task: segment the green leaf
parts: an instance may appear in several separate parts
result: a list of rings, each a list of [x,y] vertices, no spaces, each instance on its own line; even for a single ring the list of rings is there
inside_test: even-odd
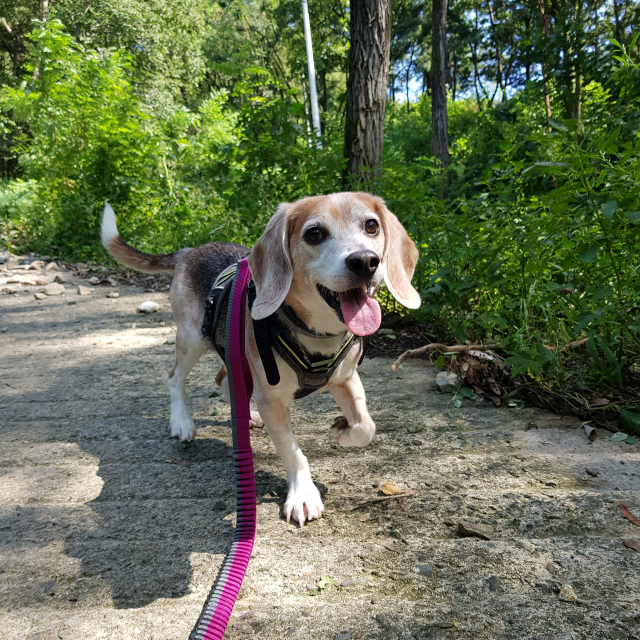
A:
[[[636,438],[635,436],[632,436],[628,438],[624,441],[628,444],[635,444],[637,439]]]
[[[467,387],[462,387],[458,390],[460,394],[467,398],[471,398],[474,394],[473,390]]]
[[[619,417],[620,425],[624,429],[631,434],[640,435],[640,414],[633,411],[631,411],[627,408],[621,412]]]
[[[586,328],[590,324],[596,319],[598,318],[598,314],[590,314],[580,319],[574,330],[575,333],[578,334]]]
[[[460,408],[462,406],[462,402],[461,398],[457,395],[453,397],[453,403],[456,408]]]
[[[335,581],[329,576],[325,575],[321,575],[320,581],[318,582],[318,586],[320,589],[324,589],[327,585],[331,584],[335,584]]]
[[[445,360],[443,355],[441,353],[436,361],[435,366],[438,368],[443,368],[445,363]]]
[[[629,212],[626,212],[625,215],[626,218],[635,223],[639,222],[640,220],[640,211],[633,211]]]
[[[620,432],[618,432],[611,437],[610,440],[614,442],[620,442],[625,440],[629,437],[626,433]]]
[[[567,131],[567,126],[560,122],[551,118],[549,118],[549,124],[552,128],[557,129],[561,131]]]
[[[612,219],[614,214],[618,207],[617,201],[611,200],[601,205],[602,212],[606,219],[610,222]]]
[[[594,260],[599,250],[599,247],[595,245],[583,245],[586,247],[580,252],[579,257],[582,262],[588,263]]]

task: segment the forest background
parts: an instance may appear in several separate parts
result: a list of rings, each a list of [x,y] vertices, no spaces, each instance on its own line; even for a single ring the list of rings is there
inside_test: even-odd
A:
[[[297,0],[33,0],[3,0],[0,17],[0,245],[15,251],[30,251],[86,261],[107,259],[98,241],[99,219],[105,200],[114,206],[123,236],[143,251],[160,252],[217,240],[254,243],[279,202],[346,189],[366,189],[384,197],[421,249],[415,281],[424,301],[415,314],[426,340],[492,342],[508,353],[513,375],[527,377],[557,396],[575,396],[578,409],[633,412],[640,385],[640,135],[640,71],[635,61],[640,5],[630,0],[449,0],[393,0],[382,165],[372,173],[347,171],[345,136],[353,7],[348,0],[310,0],[310,10],[321,117],[321,149],[311,126],[301,3]],[[439,82],[446,83],[446,162],[434,159],[432,99]],[[445,17],[444,57],[439,61],[434,15]],[[582,351],[562,348],[581,339]]]

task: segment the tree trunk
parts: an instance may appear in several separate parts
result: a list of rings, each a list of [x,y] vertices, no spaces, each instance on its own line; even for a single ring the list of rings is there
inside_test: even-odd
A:
[[[623,36],[620,22],[618,0],[613,0],[614,13],[615,33],[615,37],[618,42],[623,43]]]
[[[328,110],[328,91],[326,77],[327,76],[326,69],[323,67],[320,77],[321,82],[322,90],[321,104],[323,113],[325,114],[323,119],[321,122],[321,131],[323,140],[326,132],[326,124],[325,120],[327,116]]]
[[[448,185],[447,169],[450,161],[448,141],[447,94],[446,90],[447,72],[446,68],[447,30],[447,6],[448,0],[433,0],[433,25],[432,48],[432,78],[431,82],[432,88],[432,129],[433,151],[437,164],[444,170],[444,192],[446,196]]]
[[[384,121],[385,116],[389,70],[391,35],[391,0],[351,0],[349,74],[345,139],[345,155],[348,159],[344,177],[345,187],[353,176],[365,183],[380,176],[382,161]]]
[[[505,90],[503,84],[503,70],[502,53],[499,38],[497,31],[497,26],[494,14],[493,5],[491,0],[489,0],[488,5],[491,24],[496,50],[497,74],[497,86],[500,88],[502,101],[505,101]],[[496,92],[497,94],[497,87]]]
[[[547,57],[548,57],[548,43],[550,35],[551,15],[547,14],[545,0],[538,0],[539,9],[540,9],[543,22],[544,46],[544,52],[545,60],[542,64],[544,83],[545,112],[549,131],[553,130],[552,129],[550,124],[551,116],[550,93],[549,88],[549,77]]]
[[[453,72],[451,84],[452,97],[452,101],[455,102],[456,98],[457,81],[458,61],[457,56],[454,56]]]

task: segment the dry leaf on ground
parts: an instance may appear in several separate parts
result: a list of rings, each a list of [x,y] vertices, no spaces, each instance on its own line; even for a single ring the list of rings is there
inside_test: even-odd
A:
[[[620,503],[620,507],[624,516],[632,523],[640,528],[640,519],[635,516],[623,503]]]
[[[636,550],[638,552],[640,552],[640,543],[637,542],[639,541],[633,540],[623,540],[624,545],[629,548]]]
[[[387,482],[380,485],[380,491],[386,495],[395,495],[404,491],[391,482]]]

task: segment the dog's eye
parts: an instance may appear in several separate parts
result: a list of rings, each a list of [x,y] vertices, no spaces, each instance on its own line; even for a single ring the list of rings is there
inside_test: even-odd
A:
[[[378,222],[374,219],[371,219],[366,221],[365,225],[365,229],[367,233],[371,235],[375,235],[377,234],[379,230],[379,226]]]
[[[313,245],[318,245],[325,239],[327,234],[325,230],[320,227],[312,227],[304,233],[304,239],[308,244]]]

